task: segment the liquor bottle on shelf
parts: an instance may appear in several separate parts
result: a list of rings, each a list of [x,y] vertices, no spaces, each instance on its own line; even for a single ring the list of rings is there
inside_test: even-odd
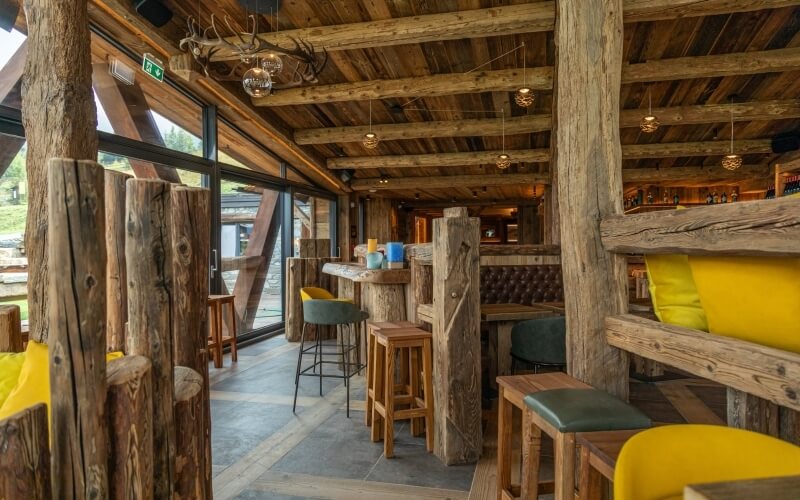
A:
[[[767,199],[771,199],[775,198],[775,187],[774,185],[770,185],[767,190],[765,197]]]
[[[663,194],[662,201],[662,203],[666,205],[669,203],[668,198],[668,192],[666,189]]]
[[[706,198],[706,203],[709,204],[709,205],[714,203],[713,198],[713,197],[710,191],[709,191]]]
[[[782,196],[788,196],[800,192],[800,175],[794,176],[788,178],[785,184]]]
[[[731,195],[731,201],[734,203],[738,201],[738,191],[734,190]]]
[[[678,205],[680,200],[679,196],[677,192],[676,191],[673,197],[673,203],[674,205]]]
[[[721,196],[721,203],[725,204],[726,203],[728,202],[728,198],[727,193],[723,192],[723,193]]]
[[[720,201],[719,197],[716,191],[714,191],[713,194],[713,202],[714,204],[718,204]]]
[[[649,204],[653,204],[654,199],[653,194],[652,192],[649,192],[647,196],[647,203]]]

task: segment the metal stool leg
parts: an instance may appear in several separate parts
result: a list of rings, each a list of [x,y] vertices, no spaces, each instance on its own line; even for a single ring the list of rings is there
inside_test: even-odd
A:
[[[350,388],[351,384],[349,382],[350,373],[349,366],[348,357],[350,353],[349,344],[347,354],[345,354],[344,347],[344,342],[342,348],[344,368],[344,379],[346,387],[346,401],[346,414],[347,418],[350,418]],[[348,335],[348,339],[352,334],[352,330],[351,325],[347,325]],[[342,326],[342,331],[344,331],[344,326]]]
[[[323,359],[323,355],[322,336],[319,328],[318,327],[316,332],[317,340],[317,349],[319,353],[319,396],[321,397],[323,394],[323,366],[324,364]]]
[[[296,403],[298,392],[299,386],[299,382],[302,360],[303,353],[304,349],[304,341],[306,329],[306,323],[304,323],[301,333],[301,339],[300,350],[298,354],[298,360],[296,372],[294,397],[293,404],[293,414],[296,410]]]

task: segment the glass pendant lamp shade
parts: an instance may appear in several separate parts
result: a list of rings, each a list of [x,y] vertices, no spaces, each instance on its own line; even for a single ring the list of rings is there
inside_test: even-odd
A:
[[[362,144],[365,148],[370,149],[374,149],[379,145],[379,140],[376,134],[372,132],[367,132],[364,136],[362,140]]]
[[[516,91],[514,98],[517,105],[521,107],[528,107],[532,105],[535,100],[535,96],[531,88],[527,87],[522,87]]]
[[[496,166],[501,169],[507,169],[511,164],[511,160],[509,155],[505,153],[501,153],[503,154],[498,155],[496,161]]]
[[[265,56],[261,62],[261,67],[271,75],[273,76],[280,72],[283,68],[283,62],[281,57],[277,53],[271,52]]]
[[[257,66],[248,70],[243,76],[242,83],[244,89],[248,95],[255,98],[268,96],[271,92],[273,84],[272,79],[268,71],[265,70],[261,67]]]
[[[658,128],[660,124],[657,118],[652,112],[652,102],[650,93],[650,89],[648,87],[648,114],[641,119],[640,124],[640,128],[642,132],[647,133],[651,133],[655,132]]]

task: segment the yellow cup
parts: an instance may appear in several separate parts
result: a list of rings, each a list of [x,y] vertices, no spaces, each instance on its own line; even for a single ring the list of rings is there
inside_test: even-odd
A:
[[[378,239],[368,239],[367,248],[367,252],[369,253],[373,252],[377,252],[378,243]]]

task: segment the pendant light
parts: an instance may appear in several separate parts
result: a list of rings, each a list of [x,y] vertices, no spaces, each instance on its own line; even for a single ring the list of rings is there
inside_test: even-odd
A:
[[[523,55],[523,86],[517,90],[514,97],[516,103],[521,107],[527,108],[533,104],[535,100],[535,96],[532,89],[526,85],[526,47],[524,42],[522,43]]]
[[[260,59],[257,55],[255,65],[248,70],[243,76],[242,81],[243,88],[248,95],[255,98],[268,96],[271,92],[273,84],[271,76],[269,72],[261,66]],[[258,19],[260,15],[258,11],[258,3],[257,1],[254,24],[254,28],[256,33],[258,32]]]
[[[650,89],[648,86],[648,114],[642,118],[640,124],[640,128],[642,132],[647,133],[651,133],[655,132],[658,128],[660,124],[656,116],[652,112],[652,103]]]
[[[502,130],[502,153],[496,157],[496,166],[503,170],[508,168],[511,164],[511,160],[509,155],[505,151],[505,142],[504,121],[504,117],[505,113],[503,109],[501,116]]]
[[[743,163],[742,157],[739,155],[734,153],[734,131],[733,108],[733,97],[730,100],[730,122],[731,126],[730,149],[729,154],[723,157],[721,164],[725,169],[733,171],[741,167]]]
[[[369,130],[364,136],[362,140],[363,146],[368,149],[375,149],[378,145],[380,141],[377,135],[372,130],[372,99],[369,102]]]

